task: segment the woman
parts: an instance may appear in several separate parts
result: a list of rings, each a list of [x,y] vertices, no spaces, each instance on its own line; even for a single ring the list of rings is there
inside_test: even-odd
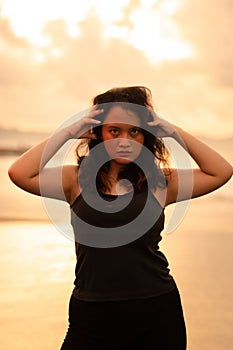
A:
[[[71,220],[75,234],[77,259],[75,287],[70,300],[69,309],[69,328],[61,350],[159,349],[163,350],[186,349],[186,333],[180,297],[174,280],[169,272],[167,260],[158,247],[164,225],[164,208],[172,203],[204,195],[219,188],[232,177],[232,167],[222,156],[182,129],[158,117],[153,109],[150,90],[141,86],[135,87],[115,88],[95,97],[92,110],[82,119],[60,130],[51,137],[23,154],[9,169],[9,176],[16,185],[29,192],[39,195],[65,200],[71,205]],[[172,137],[183,146],[199,167],[192,170],[173,169],[168,167],[168,153],[162,139],[163,135]],[[77,148],[78,166],[70,165],[54,168],[45,167],[47,163],[67,141],[75,138],[84,139]],[[62,171],[61,185],[57,179]],[[190,174],[193,180],[190,186]]]

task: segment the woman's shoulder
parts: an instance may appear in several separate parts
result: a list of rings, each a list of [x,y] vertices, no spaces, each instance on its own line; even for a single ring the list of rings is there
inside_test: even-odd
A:
[[[71,177],[79,175],[78,174],[78,165],[72,164],[66,164],[65,166],[64,164],[62,170],[64,175],[67,176]]]

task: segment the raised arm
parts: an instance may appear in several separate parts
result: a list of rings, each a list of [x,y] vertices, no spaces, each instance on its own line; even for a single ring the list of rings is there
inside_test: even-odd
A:
[[[170,123],[160,118],[155,117],[155,121],[148,123],[150,126],[160,125],[160,132],[164,132],[164,136],[169,136],[174,138],[180,145],[184,147],[199,167],[191,170],[187,169],[171,169],[170,174],[167,175],[167,194],[166,205],[179,201],[201,196],[211,192],[217,189],[226,183],[231,177],[233,173],[233,168],[220,154],[198,139],[181,128]],[[192,182],[190,182],[190,176],[192,176]]]
[[[11,166],[8,171],[9,177],[17,186],[26,191],[34,194],[69,201],[69,199],[73,190],[73,186],[77,186],[77,166],[68,165],[66,166],[46,168],[45,166],[56,153],[69,139],[80,138],[92,138],[96,136],[90,133],[90,127],[99,124],[99,120],[93,119],[102,111],[93,109],[88,115],[71,125],[59,131],[30,149],[19,157]]]

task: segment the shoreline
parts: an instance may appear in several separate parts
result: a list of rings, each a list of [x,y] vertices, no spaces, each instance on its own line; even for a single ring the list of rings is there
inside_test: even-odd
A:
[[[22,223],[36,223],[34,224],[41,223],[51,223],[50,219],[42,218],[19,217],[1,217],[0,215],[0,225],[2,224],[9,223],[13,223],[17,222]]]
[[[229,196],[228,198],[220,193],[214,193],[208,195],[190,200],[186,206],[186,204],[183,206],[188,208],[185,209],[185,213],[182,220],[176,229],[179,229],[179,226],[182,225],[183,221],[187,221],[186,217],[191,216],[189,213],[195,211],[194,214],[197,215],[203,207],[203,214],[210,215],[212,211],[212,213],[218,215],[218,212],[225,213],[225,217],[228,213],[230,219],[233,208],[233,197]],[[43,207],[39,216],[33,216],[31,212],[27,212],[25,209],[20,216],[10,216],[8,210],[5,215],[0,215],[0,223],[20,222],[25,223],[25,222],[36,223],[52,223],[52,222],[49,216],[47,216],[46,212]],[[172,204],[165,208],[165,213],[167,217],[170,212],[174,210],[176,204]],[[38,204],[42,204],[38,201],[37,202],[37,207],[35,206],[34,210],[42,209]],[[196,223],[198,226],[198,222],[200,222],[206,218],[201,217]],[[36,197],[35,200],[42,200],[40,197]],[[187,201],[179,202],[184,203]],[[208,223],[211,224],[211,222]],[[233,234],[233,228],[232,231]]]

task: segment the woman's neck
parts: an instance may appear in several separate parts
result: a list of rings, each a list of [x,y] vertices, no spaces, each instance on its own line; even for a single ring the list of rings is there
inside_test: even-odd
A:
[[[119,183],[119,174],[124,168],[124,166],[116,164],[111,164],[110,167],[108,174],[108,178],[110,183],[111,189],[109,189],[109,194],[123,194],[127,192],[128,192],[128,188],[120,181]]]
[[[119,177],[119,173],[126,167],[124,166],[123,166],[112,161],[110,164],[109,173],[108,171],[108,176],[110,179],[110,181],[115,181],[117,182]]]

